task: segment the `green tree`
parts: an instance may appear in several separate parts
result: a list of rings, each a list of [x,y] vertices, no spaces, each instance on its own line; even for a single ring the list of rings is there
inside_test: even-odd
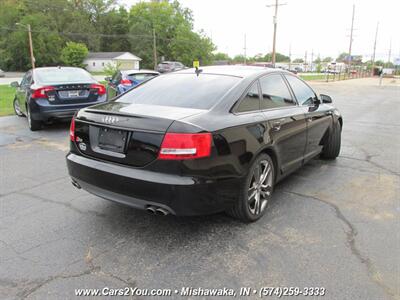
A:
[[[235,57],[232,59],[234,63],[244,63],[244,59],[245,59],[244,55],[240,54],[240,55],[233,56]]]
[[[301,58],[297,58],[293,60],[293,63],[304,63],[304,60]]]
[[[231,59],[228,54],[219,52],[214,54],[213,55],[213,61],[230,61]]]
[[[61,54],[61,59],[65,65],[77,67],[84,67],[84,66],[83,62],[86,57],[88,54],[88,50],[85,44],[81,43],[69,42],[67,42],[66,46],[62,49]]]
[[[322,61],[326,63],[329,63],[333,61],[333,58],[328,56],[329,57],[325,57]]]
[[[339,62],[346,62],[347,60],[347,58],[349,54],[346,52],[341,53],[337,58],[336,61]]]
[[[321,58],[318,56],[314,61],[314,63],[319,64],[322,62]]]
[[[157,54],[159,61],[162,56],[167,60],[179,60],[186,65],[191,66],[193,60],[199,59],[202,65],[211,63],[212,59],[212,53],[215,49],[215,47],[209,38],[203,32],[197,33],[193,31],[193,20],[190,10],[182,8],[177,1],[171,3],[164,1],[160,2],[140,2],[132,6],[129,14],[130,30],[130,39],[132,47],[132,52],[142,58],[142,65],[148,68],[154,66],[153,55],[153,32],[156,34]]]

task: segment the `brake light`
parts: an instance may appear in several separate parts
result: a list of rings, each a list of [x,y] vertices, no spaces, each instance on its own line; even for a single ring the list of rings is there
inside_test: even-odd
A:
[[[206,157],[210,156],[211,148],[211,144],[212,138],[211,133],[190,134],[184,133],[167,133],[164,138],[161,147],[158,158],[164,160],[173,160],[194,159],[199,158]]]
[[[132,81],[128,79],[122,79],[121,81],[120,79],[120,84],[130,86],[132,83]]]
[[[91,84],[90,87],[92,89],[97,89],[97,94],[100,95],[104,95],[106,93],[106,89],[104,85],[100,84]]]
[[[73,142],[75,142],[75,118],[73,117],[71,121],[69,134],[70,136],[70,140]]]
[[[33,99],[40,98],[47,98],[47,93],[54,90],[54,87],[50,86],[46,86],[39,88],[32,91],[31,98],[35,98]]]

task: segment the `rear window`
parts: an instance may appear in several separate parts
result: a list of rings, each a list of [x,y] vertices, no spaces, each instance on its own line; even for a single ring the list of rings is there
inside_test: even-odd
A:
[[[140,73],[136,74],[131,74],[127,76],[128,79],[132,81],[136,81],[141,82],[148,79],[153,77],[157,75],[156,74],[144,73]]]
[[[159,76],[138,87],[133,89],[129,92],[118,98],[117,102],[157,105],[201,109],[208,109],[218,102],[225,93],[237,83],[241,80],[241,78],[229,76],[205,74],[198,75],[194,74],[172,74]]]
[[[52,69],[35,69],[35,80],[39,82],[44,84],[65,83],[89,83],[94,82],[94,80],[89,73],[84,70],[76,68],[56,68]]]

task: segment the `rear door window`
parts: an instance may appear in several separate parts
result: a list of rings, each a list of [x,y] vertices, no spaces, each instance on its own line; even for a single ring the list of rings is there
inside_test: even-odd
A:
[[[237,112],[243,112],[256,111],[260,110],[260,96],[258,86],[258,81],[256,81],[250,88],[246,94],[246,95],[241,101],[237,109]]]
[[[261,109],[267,109],[283,107],[296,105],[295,101],[293,100],[288,88],[284,80],[281,75],[277,74],[268,75],[260,79],[260,83],[262,94],[261,105]]]
[[[209,109],[214,105],[235,85],[241,80],[241,78],[230,76],[207,74],[200,74],[198,77],[195,73],[191,74],[181,73],[182,74],[174,73],[171,74],[159,76],[147,82],[146,84],[140,85],[126,93],[116,100],[118,102],[167,106],[201,109]]]
[[[290,75],[285,75],[285,76],[289,83],[294,93],[297,100],[300,105],[312,105],[316,96],[313,90],[305,83],[301,80],[294,76]]]

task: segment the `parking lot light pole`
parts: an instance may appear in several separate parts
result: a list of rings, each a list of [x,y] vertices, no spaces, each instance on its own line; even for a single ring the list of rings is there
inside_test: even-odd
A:
[[[30,24],[25,25],[20,23],[16,23],[16,25],[22,26],[26,26],[28,33],[29,44],[30,54],[32,69],[36,68],[35,67],[35,60],[33,52],[33,45],[32,41],[31,28]]]

